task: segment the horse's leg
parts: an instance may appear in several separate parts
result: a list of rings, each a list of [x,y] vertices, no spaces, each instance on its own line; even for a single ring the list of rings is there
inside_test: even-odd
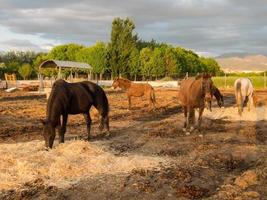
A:
[[[195,109],[191,107],[189,114],[190,124],[191,124],[190,131],[193,131],[194,130],[195,122]]]
[[[151,90],[150,93],[150,101],[151,101],[153,105],[153,109],[155,109],[155,105],[156,101],[155,103],[155,97],[154,90]]]
[[[129,108],[130,111],[131,108],[131,97],[132,96],[128,95]]]
[[[150,92],[146,92],[148,93],[145,93],[145,97],[148,99],[149,103],[149,108],[151,109],[153,101],[151,97],[151,93]]]
[[[153,102],[152,97],[151,99],[150,93],[148,97],[149,101],[149,108],[151,109]]]
[[[64,114],[62,115],[63,117],[62,124],[59,134],[59,141],[60,143],[64,143],[64,136],[66,132],[66,127],[68,116],[68,114]]]
[[[184,124],[183,131],[186,131],[187,125],[187,108],[185,105],[183,108],[185,120]]]
[[[204,106],[200,108],[199,109],[198,125],[198,130],[201,131],[202,115],[203,115],[204,107]]]
[[[84,118],[86,122],[87,128],[87,134],[88,134],[87,138],[88,142],[90,140],[90,136],[91,122],[92,121],[90,115],[89,111],[88,113],[84,113],[83,116],[84,114]]]
[[[104,122],[106,123],[104,123],[108,132],[109,132],[110,128],[109,127],[109,118],[110,117],[106,116]]]
[[[189,128],[190,124],[190,113],[192,108],[189,106],[186,108],[187,112],[186,123],[186,130]]]
[[[60,117],[62,116],[59,116],[57,124],[57,126],[55,127],[58,133],[59,137],[59,143],[61,143],[61,139],[60,141],[61,135],[61,118]]]
[[[248,111],[250,111],[250,110],[253,105],[253,96],[251,95],[249,96],[248,97]]]

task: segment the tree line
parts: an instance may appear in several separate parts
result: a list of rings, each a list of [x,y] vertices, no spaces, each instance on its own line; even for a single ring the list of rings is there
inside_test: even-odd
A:
[[[115,18],[112,23],[110,39],[109,43],[99,42],[91,46],[86,46],[78,44],[65,44],[56,46],[47,53],[23,52],[8,52],[0,54],[0,76],[2,77],[4,73],[14,73],[23,78],[36,78],[38,71],[38,66],[44,61],[48,59],[83,62],[90,64],[93,69],[93,73],[100,77],[104,76],[113,77],[121,76],[133,79],[141,79],[145,80],[150,79],[157,79],[165,77],[182,77],[187,73],[193,75],[203,72],[211,72],[217,75],[221,74],[222,72],[218,64],[214,59],[201,57],[194,52],[180,47],[158,42],[154,40],[148,41],[144,41],[134,32],[135,28],[134,22],[130,18],[123,19],[119,18]],[[44,70],[43,73],[47,76],[52,76],[56,72],[52,70]]]

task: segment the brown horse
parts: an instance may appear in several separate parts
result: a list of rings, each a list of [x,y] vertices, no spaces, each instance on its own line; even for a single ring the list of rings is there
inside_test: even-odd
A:
[[[128,99],[129,105],[129,109],[131,109],[131,97],[140,97],[145,96],[148,97],[150,109],[152,104],[153,104],[153,108],[155,109],[155,103],[156,103],[154,90],[152,86],[150,84],[146,83],[134,83],[129,80],[125,78],[115,78],[113,82],[112,86],[115,90],[118,87],[126,91],[126,92]]]
[[[181,105],[182,105],[184,112],[185,119],[184,128],[186,130],[189,128],[190,124],[194,124],[195,122],[195,108],[199,108],[198,127],[200,129],[202,119],[202,115],[205,107],[205,104],[207,104],[208,108],[211,109],[212,91],[213,83],[211,79],[211,75],[207,73],[203,73],[203,74],[198,76],[195,78],[191,78],[185,79],[181,81],[179,96],[179,100]],[[195,127],[190,127],[191,131]]]
[[[44,125],[43,134],[44,138],[46,147],[52,148],[55,137],[55,129],[57,128],[59,135],[59,142],[64,144],[64,135],[66,131],[66,127],[68,116],[68,114],[83,114],[87,125],[88,140],[90,139],[91,119],[89,111],[92,105],[99,111],[101,118],[99,127],[101,131],[105,126],[109,132],[109,107],[108,100],[104,91],[101,87],[92,82],[86,81],[75,83],[68,83],[63,80],[57,80],[53,85],[52,90],[47,103],[46,119],[41,121]],[[62,124],[60,119],[62,115]]]

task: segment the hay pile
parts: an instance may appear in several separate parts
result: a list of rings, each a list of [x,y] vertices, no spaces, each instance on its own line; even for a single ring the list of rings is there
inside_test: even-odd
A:
[[[249,112],[246,106],[243,111],[242,116],[239,116],[237,107],[216,108],[213,108],[211,112],[206,109],[205,108],[204,116],[211,119],[222,119],[234,121],[240,121],[238,120],[247,121],[256,121],[267,120],[267,107],[265,106],[259,106],[261,107],[252,108]]]
[[[39,178],[43,179],[47,185],[57,185],[57,187],[64,187],[90,176],[94,176],[102,174],[116,174],[129,172],[135,169],[142,169],[156,167],[161,162],[165,162],[164,158],[154,157],[148,157],[140,155],[130,155],[126,157],[122,157],[116,156],[111,153],[104,150],[99,145],[90,143],[83,141],[69,141],[64,144],[57,145],[55,149],[48,151],[44,150],[44,141],[32,141],[27,143],[7,144],[0,144],[0,153],[1,157],[0,168],[0,189],[10,189],[18,186],[26,182]]]

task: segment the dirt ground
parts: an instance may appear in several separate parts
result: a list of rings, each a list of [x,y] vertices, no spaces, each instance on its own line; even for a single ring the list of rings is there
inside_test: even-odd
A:
[[[218,108],[214,101],[212,112],[205,110],[202,131],[193,133],[187,136],[182,130],[184,119],[182,111],[177,100],[177,91],[173,89],[161,89],[156,89],[157,110],[148,110],[148,103],[145,99],[134,98],[132,102],[133,110],[128,110],[128,103],[125,94],[120,91],[107,90],[111,110],[110,117],[111,135],[107,136],[98,130],[98,114],[93,108],[91,112],[93,120],[93,139],[89,142],[84,141],[86,134],[85,122],[82,115],[70,116],[67,128],[66,143],[59,145],[56,138],[55,147],[49,151],[45,151],[40,120],[45,118],[46,98],[40,95],[23,92],[6,93],[0,91],[0,199],[125,199],[223,199],[232,200],[267,199],[267,109],[267,91],[257,91],[257,107],[248,112],[246,108],[243,117],[238,116],[232,91],[223,91],[225,102],[225,108]]]

